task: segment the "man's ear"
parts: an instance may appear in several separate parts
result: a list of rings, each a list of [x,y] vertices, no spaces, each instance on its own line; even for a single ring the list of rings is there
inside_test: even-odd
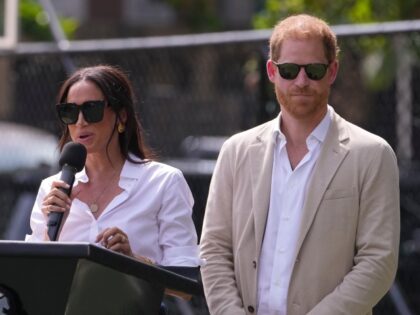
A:
[[[338,60],[335,60],[329,65],[328,70],[329,82],[331,86],[334,82],[337,76],[339,67],[339,63]]]
[[[266,63],[266,69],[269,80],[274,83],[276,75],[278,70],[277,71],[277,66],[275,65],[271,59],[269,59]]]

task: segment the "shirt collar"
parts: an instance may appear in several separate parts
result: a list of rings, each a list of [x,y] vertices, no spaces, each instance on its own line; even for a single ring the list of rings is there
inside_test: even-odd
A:
[[[315,128],[308,137],[308,139],[313,138],[317,139],[321,144],[325,140],[329,127],[331,123],[334,110],[329,104],[327,107],[327,113],[321,121]],[[280,126],[281,128],[281,111],[278,116],[273,121],[273,140],[276,142],[280,140],[282,141],[286,140],[285,135],[281,131]]]
[[[285,140],[285,136],[284,135],[281,131],[280,129],[281,119],[281,111],[278,116],[273,120],[273,140],[275,144],[278,140]]]
[[[319,124],[317,126],[311,133],[308,138],[312,137],[316,138],[319,142],[323,143],[325,139],[330,125],[332,120],[332,115],[334,111],[332,107],[328,105],[326,114]]]
[[[124,189],[126,185],[125,185],[127,181],[136,180],[138,179],[138,172],[139,172],[141,168],[137,167],[142,164],[133,163],[127,160],[125,160],[120,176],[120,187]],[[89,180],[88,175],[87,177],[85,166],[81,171],[75,174],[75,181],[74,186],[77,186],[78,182],[87,183]],[[135,161],[141,161],[143,160],[130,153],[129,154],[130,158],[131,158]]]

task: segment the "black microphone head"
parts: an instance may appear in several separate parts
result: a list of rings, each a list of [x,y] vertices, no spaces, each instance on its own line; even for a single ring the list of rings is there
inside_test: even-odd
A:
[[[79,173],[85,165],[87,153],[86,148],[82,144],[74,142],[67,142],[64,146],[60,156],[59,162],[60,168],[67,164],[68,165],[75,168]]]

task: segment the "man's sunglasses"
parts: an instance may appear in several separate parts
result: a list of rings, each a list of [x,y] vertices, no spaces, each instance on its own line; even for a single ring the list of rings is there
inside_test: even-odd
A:
[[[273,62],[278,68],[281,77],[287,80],[291,80],[295,79],[298,75],[302,67],[303,67],[308,78],[312,80],[321,80],[325,76],[328,66],[328,64],[317,63],[302,65],[291,63],[284,63],[280,64]]]
[[[105,105],[105,101],[101,100],[94,100],[90,101],[87,101],[80,105],[73,103],[62,103],[56,105],[56,109],[60,120],[65,124],[74,124],[78,121],[79,113],[81,110],[85,121],[89,123],[95,123],[100,122],[103,118],[104,111]]]

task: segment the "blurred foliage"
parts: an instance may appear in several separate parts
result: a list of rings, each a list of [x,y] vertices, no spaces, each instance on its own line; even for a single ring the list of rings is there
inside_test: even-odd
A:
[[[51,41],[53,38],[49,26],[49,19],[48,15],[37,1],[33,0],[19,0],[19,10],[21,39],[24,41]],[[78,21],[73,18],[59,18],[60,23],[64,33],[68,39],[72,39],[79,25]]]
[[[262,10],[256,13],[253,19],[253,24],[254,28],[261,29],[271,28],[280,20],[292,14],[307,13],[317,16],[327,21],[331,24],[354,24],[416,19],[420,18],[420,2],[417,0],[400,0],[396,1],[388,0],[343,0],[339,1],[321,0],[266,0]],[[361,47],[352,47],[360,52],[360,56],[362,69],[362,75],[368,85],[374,90],[381,90],[390,86],[394,81],[396,62],[395,50],[390,42],[389,37],[384,37],[379,35],[376,37],[360,37],[356,44]],[[420,45],[413,45],[417,48],[412,53],[418,54],[420,49]]]
[[[216,11],[216,0],[166,0],[177,12],[181,21],[183,21],[188,29],[193,32],[212,31],[217,31],[221,29],[221,24]]]
[[[290,15],[305,12],[315,15],[327,21],[332,24],[363,23],[415,19],[420,18],[420,2],[417,0],[401,0],[397,1],[387,0],[343,0],[339,1],[321,0],[314,1],[312,0],[266,0],[263,9],[255,15],[253,22],[254,27],[260,29],[273,27],[278,20]]]

